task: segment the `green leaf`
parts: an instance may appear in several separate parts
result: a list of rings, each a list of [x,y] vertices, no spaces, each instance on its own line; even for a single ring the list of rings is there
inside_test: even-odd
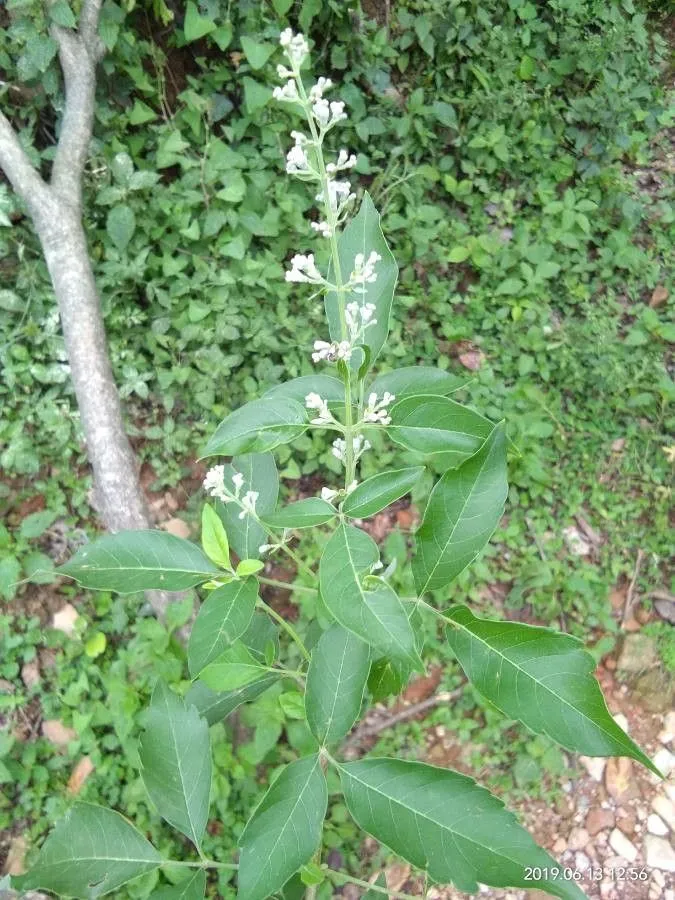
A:
[[[321,595],[328,609],[340,624],[383,653],[407,662],[419,671],[424,671],[415,646],[414,634],[402,603],[391,587],[381,579],[369,574],[372,568],[379,560],[379,552],[376,544],[368,534],[350,525],[340,524],[326,546],[320,562],[320,585]]]
[[[359,715],[369,671],[370,652],[368,644],[337,623],[324,632],[312,653],[307,676],[305,703],[308,724],[316,738],[323,744],[330,744],[339,740],[347,734]]]
[[[232,569],[229,553],[229,543],[226,531],[220,517],[212,506],[205,504],[202,510],[202,526],[201,539],[203,550],[212,562],[218,566],[230,570]]]
[[[375,514],[410,491],[424,470],[424,466],[417,466],[381,473],[371,477],[358,485],[347,497],[342,505],[343,514],[357,518],[364,518]]]
[[[329,407],[344,405],[345,399],[344,383],[338,379],[327,375],[318,374],[316,375],[300,376],[273,387],[264,393],[261,399],[265,400],[275,398],[289,399],[294,400],[304,406],[306,396],[312,392],[317,393],[328,402]]]
[[[372,664],[368,678],[368,688],[372,696],[372,701],[377,702],[391,696],[398,695],[403,689],[410,675],[409,667],[397,661],[391,660],[383,656]]]
[[[11,600],[15,596],[21,573],[21,565],[15,557],[10,555],[3,558],[0,562],[0,596],[7,600]]]
[[[183,881],[174,886],[168,886],[162,887],[154,891],[150,896],[150,900],[203,900],[206,889],[206,872],[202,869],[196,869]]]
[[[590,756],[629,756],[659,774],[650,760],[616,723],[608,711],[599,685],[594,676],[595,661],[576,638],[544,628],[514,622],[496,621],[476,618],[465,606],[454,606],[444,615],[453,625],[447,629],[447,638],[468,678],[480,693],[510,718],[518,719],[534,732],[546,734],[567,749]]]
[[[242,581],[235,581],[212,590],[202,605],[193,626],[188,643],[188,664],[191,676],[196,677],[203,668],[218,658],[231,644],[245,633],[251,622],[258,597],[258,582],[253,577]]]
[[[519,78],[524,81],[531,80],[536,69],[535,59],[528,55],[523,55],[519,68]]]
[[[200,458],[219,456],[265,452],[293,440],[307,429],[307,416],[305,408],[295,401],[287,399],[278,398],[274,400],[260,400],[249,402],[233,412],[222,421],[209,441]]]
[[[86,588],[115,591],[121,594],[126,594],[155,589],[170,591],[182,591],[208,580],[219,571],[196,545],[163,531],[148,530],[144,531],[129,531],[106,535],[82,547],[71,560],[57,569],[60,574],[70,577]]]
[[[468,248],[461,246],[456,246],[449,251],[447,258],[450,263],[458,264],[463,262],[470,256],[470,251]]]
[[[105,651],[107,643],[106,635],[103,632],[97,631],[85,642],[85,653],[89,658],[93,659],[99,656]]]
[[[324,524],[332,520],[337,514],[336,509],[329,503],[318,497],[311,497],[287,505],[270,514],[264,515],[263,522],[272,528],[292,528],[299,529]]]
[[[106,229],[109,237],[118,250],[124,251],[128,245],[134,233],[136,225],[135,216],[132,209],[125,205],[119,205],[111,209],[108,214],[106,222]]]
[[[141,100],[136,99],[133,106],[128,115],[129,124],[134,125],[141,125],[151,121],[152,121],[158,117],[154,110]]]
[[[416,867],[427,870],[431,879],[440,883],[454,883],[459,890],[477,894],[479,883],[500,887],[544,888],[556,897],[583,900],[584,895],[574,882],[563,880],[563,870],[530,836],[504,808],[503,803],[468,777],[453,771],[415,762],[382,758],[375,758],[338,765],[346,805],[360,827]],[[528,880],[529,871],[535,866],[550,872],[552,865],[560,871],[559,880],[543,878]]]
[[[376,264],[376,282],[364,284],[365,292],[357,296],[359,305],[374,304],[376,309],[374,316],[376,323],[365,330],[361,343],[365,343],[371,350],[371,361],[375,360],[387,338],[393,297],[398,274],[398,268],[380,227],[380,216],[366,191],[357,215],[351,220],[339,237],[338,243],[340,264],[344,279],[348,279],[353,270],[356,254],[363,253],[366,259],[373,250],[383,258]],[[342,334],[338,298],[335,292],[328,292],[324,301],[332,340],[341,340],[346,336]],[[329,269],[329,281],[332,276]]]
[[[42,847],[35,863],[27,874],[13,878],[13,886],[20,891],[43,889],[63,896],[83,898],[95,898],[113,891],[132,879],[158,868],[163,862],[161,854],[125,818],[115,811],[87,803],[75,803],[57,824]]]
[[[208,17],[203,17],[200,15],[196,4],[188,0],[186,10],[183,29],[186,43],[190,43],[203,37],[216,29],[216,23]]]
[[[457,376],[437,368],[424,366],[409,366],[379,375],[373,381],[365,393],[375,392],[379,398],[386,392],[393,394],[397,400],[401,400],[405,397],[424,394],[439,395],[446,395],[454,392],[466,386],[472,380],[465,376]]]
[[[244,829],[239,842],[241,848],[238,877],[238,900],[262,900],[277,892],[300,867],[309,861],[320,844],[323,822],[327,807],[327,785],[318,753],[288,764],[269,789]]]
[[[272,96],[272,90],[266,85],[260,83],[252,78],[245,76],[243,80],[245,108],[248,115],[253,116],[263,108],[268,103]]]
[[[232,486],[232,477],[237,471],[243,476],[242,495],[249,491],[255,491],[258,495],[256,506],[257,515],[261,517],[274,511],[276,507],[279,487],[278,475],[274,458],[270,452],[265,454],[250,454],[234,457],[231,464],[224,465],[224,478],[227,486]],[[216,509],[224,524],[232,548],[240,559],[251,559],[260,557],[259,547],[267,541],[266,531],[252,515],[245,515],[243,519],[239,519],[240,509],[236,503],[224,504],[217,500]]]
[[[41,536],[57,517],[57,513],[52,510],[46,509],[28,515],[22,520],[19,531],[20,537],[27,539],[33,539]]]
[[[391,406],[391,424],[387,426],[387,432],[393,441],[409,449],[426,455],[443,454],[443,463],[449,468],[459,465],[477,452],[494,427],[490,420],[446,397],[421,395],[407,397]]]
[[[186,703],[194,705],[207,722],[212,725],[227,717],[237,708],[244,703],[254,700],[279,679],[281,673],[268,672],[263,677],[256,681],[232,691],[215,691],[200,680],[194,683],[186,695]]]
[[[244,559],[239,562],[236,569],[236,574],[238,578],[245,578],[251,575],[254,575],[261,571],[264,567],[264,563],[258,559]]]
[[[203,669],[200,674],[201,680],[213,690],[221,692],[228,691],[234,691],[252,683],[267,673],[269,667],[257,660],[241,640],[238,640],[215,660]]]
[[[416,552],[412,562],[413,577],[419,595],[446,585],[472,563],[488,542],[501,517],[508,490],[506,460],[506,439],[504,425],[499,423],[478,453],[456,470],[447,471],[438,481],[431,493],[422,523],[415,536]]]
[[[242,36],[241,41],[241,45],[247,60],[254,70],[262,68],[276,49],[276,45],[266,42],[257,41],[250,37],[246,36]]]
[[[65,28],[75,28],[77,24],[76,19],[66,0],[57,0],[48,7],[49,18],[56,24]]]
[[[162,818],[189,838],[198,849],[207,824],[211,781],[211,758],[208,725],[200,716],[195,707],[188,706],[159,679],[153,692],[150,706],[144,717],[145,729],[140,739],[139,752],[142,778],[149,796]]]

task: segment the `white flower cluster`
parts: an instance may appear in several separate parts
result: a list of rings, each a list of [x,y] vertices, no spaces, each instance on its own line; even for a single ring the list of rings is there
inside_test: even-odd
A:
[[[322,487],[320,496],[323,500],[327,502],[332,502],[338,495],[340,491],[326,487]]]
[[[328,204],[332,218],[337,222],[348,204],[356,196],[351,190],[351,184],[347,181],[337,181],[329,178],[327,182],[328,198]],[[316,201],[320,203],[325,203],[324,192],[322,191],[316,195]]]
[[[302,254],[296,254],[291,261],[291,269],[286,271],[285,278],[287,282],[303,282],[317,284],[323,284],[324,280],[315,264],[313,254],[304,255]]]
[[[377,279],[377,274],[375,270],[375,265],[383,258],[375,251],[371,251],[366,261],[364,254],[360,253],[355,256],[354,264],[354,268],[350,274],[349,285],[355,293],[366,293],[364,285],[368,283],[374,283]]]
[[[365,452],[371,448],[371,443],[360,434],[353,437],[352,442],[352,449],[354,462],[356,462]],[[346,451],[347,447],[345,439],[337,438],[332,445],[332,452],[335,457],[343,463],[346,463]]]
[[[295,139],[295,144],[287,154],[286,170],[288,174],[303,175],[311,175],[315,174],[313,169],[310,165],[306,150],[306,146],[310,143],[304,134],[297,131],[292,131],[291,136]]]
[[[312,360],[316,363],[321,361],[336,362],[340,360],[347,361],[351,360],[352,348],[350,341],[335,341],[331,343],[319,340],[314,342],[314,352],[312,354]]]
[[[367,303],[361,306],[357,302],[353,301],[346,305],[345,310],[345,316],[350,338],[350,344],[353,345],[363,334],[368,327],[377,324],[377,320],[372,317],[376,309],[375,304]]]
[[[310,420],[311,424],[318,425],[332,423],[334,419],[328,407],[327,400],[321,398],[319,394],[312,392],[305,397],[305,405],[307,409],[318,411],[318,415],[314,418]]]
[[[254,491],[247,491],[244,496],[240,498],[240,494],[244,483],[244,476],[236,471],[231,480],[233,489],[228,489],[225,484],[225,470],[223,465],[217,465],[208,471],[203,483],[204,490],[210,495],[218,499],[223,503],[238,502],[242,508],[238,518],[242,519],[249,513],[254,513],[259,493]]]
[[[347,149],[341,149],[339,152],[338,157],[335,163],[328,163],[326,166],[327,173],[331,174],[351,168],[356,165],[357,159],[354,154],[349,155]]]
[[[363,422],[368,423],[386,425],[390,424],[391,418],[386,409],[396,400],[395,395],[385,391],[380,401],[376,393],[370,393],[363,417]]]
[[[291,28],[286,28],[280,35],[279,41],[294,70],[299,70],[302,64],[309,53],[309,46],[304,35],[300,33],[294,34]]]

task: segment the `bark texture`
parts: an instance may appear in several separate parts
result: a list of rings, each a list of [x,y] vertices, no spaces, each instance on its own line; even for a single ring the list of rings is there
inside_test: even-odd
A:
[[[59,45],[59,58],[65,82],[65,106],[50,179],[45,181],[32,165],[8,119],[0,111],[0,167],[26,206],[40,240],[58,304],[72,378],[94,481],[94,504],[106,527],[112,531],[150,527],[150,518],[138,477],[137,465],[125,431],[120,400],[111,369],[100,301],[91,264],[82,217],[83,174],[92,134],[95,98],[96,68],[104,49],[97,34],[101,0],[84,0],[77,32],[54,26],[50,32]],[[153,591],[148,597],[158,615],[164,613],[171,595]]]

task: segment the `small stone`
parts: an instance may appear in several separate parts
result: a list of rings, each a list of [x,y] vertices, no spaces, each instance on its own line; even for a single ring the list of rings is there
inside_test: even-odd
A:
[[[52,623],[52,627],[68,635],[72,635],[75,630],[75,624],[79,614],[75,608],[70,604],[65,604],[60,610],[53,615]]]
[[[555,854],[559,855],[566,851],[567,847],[567,842],[562,838],[557,838],[552,848],[552,850]]]
[[[625,448],[626,440],[625,438],[617,438],[611,443],[611,448],[613,452],[621,452]]]
[[[668,730],[664,729],[658,735],[658,739],[661,744],[666,745],[672,744],[675,737],[674,733]]]
[[[670,711],[665,714],[664,719],[664,729],[671,733],[675,734],[675,711]]]
[[[624,639],[622,648],[617,661],[617,668],[621,671],[632,673],[641,672],[655,664],[659,660],[655,640],[643,632],[628,634]]]
[[[40,683],[40,672],[37,660],[33,660],[24,664],[21,669],[21,678],[26,688],[30,689]]]
[[[675,755],[666,748],[662,746],[653,757],[653,762],[666,779],[675,768]]]
[[[629,724],[627,719],[625,715],[621,713],[618,713],[612,717],[616,723],[624,732],[628,733],[629,729]]]
[[[164,530],[175,536],[185,539],[190,538],[191,530],[187,522],[179,518],[174,517],[167,520],[161,526]]]
[[[615,823],[615,817],[612,811],[598,808],[594,808],[588,814],[585,823],[585,828],[591,836],[595,836],[600,832],[607,829],[613,828]]]
[[[632,777],[633,772],[631,760],[626,757],[613,757],[608,760],[605,772],[605,786],[610,796],[619,801],[627,799],[635,795],[636,789]]]
[[[636,819],[632,814],[625,811],[620,811],[617,816],[616,825],[623,833],[629,837],[634,835],[636,827]]]
[[[581,852],[577,852],[574,857],[575,867],[577,871],[585,873],[589,868],[591,864],[591,860],[586,854]]]
[[[667,824],[671,831],[675,831],[675,802],[668,797],[661,795],[657,795],[652,802],[652,808]]]
[[[652,835],[648,835],[644,842],[646,862],[647,866],[669,872],[675,872],[675,851],[669,842],[662,837]]]
[[[571,553],[576,556],[587,556],[591,554],[592,550],[590,543],[586,541],[579,530],[574,526],[568,526],[562,530],[563,537]]]
[[[585,828],[575,827],[569,834],[567,842],[569,849],[576,851],[583,849],[590,842],[590,836],[588,832]]]
[[[53,744],[57,746],[65,746],[71,741],[75,740],[78,736],[75,730],[66,726],[58,720],[44,720],[41,727],[43,736]]]
[[[662,819],[657,814],[653,813],[648,816],[647,825],[648,832],[653,835],[660,836],[664,836],[668,834],[668,827]]]
[[[580,756],[579,761],[593,779],[597,782],[601,782],[604,774],[606,763],[606,759],[601,757],[596,757]]]
[[[631,841],[616,827],[610,834],[609,842],[612,849],[620,856],[629,862],[634,862],[637,857],[638,853],[637,849]]]
[[[22,874],[26,871],[24,862],[28,847],[28,843],[25,837],[21,835],[13,836],[10,842],[8,853],[3,870],[6,875],[18,876]]]

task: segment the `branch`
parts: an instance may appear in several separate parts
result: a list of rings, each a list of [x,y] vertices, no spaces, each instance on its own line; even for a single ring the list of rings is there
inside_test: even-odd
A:
[[[31,215],[43,204],[47,197],[49,189],[29,159],[8,119],[0,111],[0,167],[4,172],[16,193],[20,196],[29,208]]]
[[[82,177],[92,134],[95,104],[96,66],[103,54],[104,48],[97,34],[97,30],[102,0],[84,0],[78,33],[54,25],[50,30],[59,47],[59,57],[64,76],[65,88],[65,104],[57,147],[52,170],[51,183],[57,193],[78,210],[82,206]]]

